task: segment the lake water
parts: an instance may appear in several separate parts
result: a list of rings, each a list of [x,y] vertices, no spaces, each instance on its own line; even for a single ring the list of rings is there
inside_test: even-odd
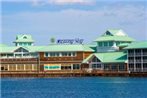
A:
[[[147,78],[143,78],[121,77],[84,77],[76,78],[78,77],[74,78],[2,78],[1,81],[1,92],[2,98],[147,98]]]

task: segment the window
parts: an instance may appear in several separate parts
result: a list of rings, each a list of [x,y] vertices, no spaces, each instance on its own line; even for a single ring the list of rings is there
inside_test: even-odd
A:
[[[111,69],[114,70],[118,70],[117,65],[115,65],[115,64],[111,66]]]
[[[45,57],[48,57],[49,56],[48,53],[45,53]]]
[[[141,57],[135,57],[136,61],[137,62],[141,62]]]
[[[72,56],[76,56],[76,53],[74,52],[72,52]]]
[[[143,68],[147,68],[147,63],[144,63],[143,66]]]
[[[51,52],[49,53],[47,52],[43,55],[46,57],[66,57],[64,56],[69,57],[76,56],[76,53],[74,52]]]
[[[110,70],[110,68],[109,64],[104,64],[104,70]]]
[[[134,50],[128,50],[128,54],[129,56],[133,56],[134,54]]]
[[[119,45],[120,43],[121,42],[116,42],[116,45]]]
[[[129,64],[129,68],[134,68],[134,64]]]
[[[112,37],[112,35],[108,30],[105,35],[111,35]]]
[[[104,42],[104,46],[108,46],[108,42]]]
[[[80,69],[80,64],[73,64],[73,69]]]
[[[147,62],[147,56],[144,56],[143,58],[143,62]]]
[[[98,46],[101,47],[103,46],[102,42],[98,42]]]
[[[119,64],[119,69],[120,71],[124,71],[126,68],[124,64]]]
[[[113,46],[113,42],[111,42],[113,41],[109,42],[109,46]]]
[[[31,46],[31,43],[28,43],[29,46]]]
[[[99,62],[101,61],[97,58],[95,56],[92,60],[92,62]]]
[[[71,66],[61,66],[61,68],[62,70],[67,69],[71,69]]]
[[[55,57],[55,53],[53,52],[51,52],[50,55],[51,57]]]
[[[23,39],[27,39],[26,35],[25,37],[24,35]]]
[[[101,68],[101,64],[92,64],[92,68],[95,69],[100,69]]]
[[[67,52],[63,52],[62,55],[63,56],[67,56]]]

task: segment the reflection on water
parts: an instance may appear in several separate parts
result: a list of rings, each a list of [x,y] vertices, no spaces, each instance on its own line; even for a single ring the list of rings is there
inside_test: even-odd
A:
[[[132,78],[126,77],[128,78],[122,77],[123,78],[117,77],[83,77],[79,78],[2,78],[1,81],[2,98],[147,98],[147,78]]]

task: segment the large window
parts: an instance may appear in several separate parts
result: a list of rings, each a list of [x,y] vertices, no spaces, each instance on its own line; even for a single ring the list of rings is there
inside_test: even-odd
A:
[[[121,42],[116,42],[116,45],[119,45],[120,43]]]
[[[108,42],[104,42],[104,46],[108,46]]]
[[[135,55],[141,55],[141,49],[136,49],[135,51]]]
[[[98,42],[98,46],[101,47],[103,46],[103,43],[102,42]]]
[[[125,64],[119,64],[119,70],[122,71],[126,70],[126,68]]]
[[[73,69],[80,69],[80,64],[73,64]]]
[[[115,64],[111,66],[111,69],[116,71],[117,69],[118,71],[118,67],[117,66],[119,65],[115,65]]]
[[[100,60],[96,57],[95,56],[92,60],[92,62],[100,62]]]
[[[113,42],[111,40],[109,43],[109,46],[113,46]]]
[[[95,69],[100,69],[101,68],[101,64],[92,64],[92,68]]]
[[[108,64],[104,64],[104,70],[110,70],[110,65]]]
[[[61,66],[61,69],[64,70],[66,69],[67,70],[71,69],[71,66]]]
[[[134,50],[128,50],[128,55],[130,56],[134,56]]]
[[[47,52],[43,55],[46,57],[72,57],[76,56],[76,53],[74,52]]]

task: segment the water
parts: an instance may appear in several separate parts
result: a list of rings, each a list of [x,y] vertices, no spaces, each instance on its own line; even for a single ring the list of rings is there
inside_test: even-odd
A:
[[[128,78],[122,77],[83,77],[81,78],[2,78],[1,81],[1,92],[2,98],[147,98],[147,78],[132,78],[126,77]]]

